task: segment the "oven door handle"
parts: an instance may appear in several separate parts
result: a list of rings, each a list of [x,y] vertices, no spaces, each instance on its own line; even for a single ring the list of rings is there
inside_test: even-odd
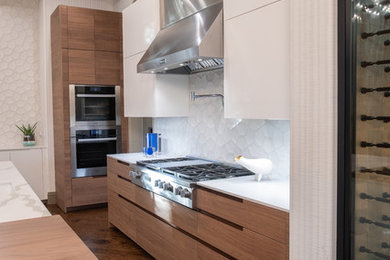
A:
[[[79,139],[78,138],[77,143],[92,143],[97,142],[112,141],[116,141],[117,139],[117,137],[112,137],[110,138],[95,138]]]
[[[114,98],[117,96],[114,94],[77,94],[76,97],[88,98],[89,97],[96,98],[94,97],[105,98]]]

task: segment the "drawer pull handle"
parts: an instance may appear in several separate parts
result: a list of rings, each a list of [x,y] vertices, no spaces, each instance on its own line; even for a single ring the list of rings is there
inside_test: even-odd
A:
[[[122,164],[128,166],[130,166],[130,164],[119,160],[117,160],[117,163]]]

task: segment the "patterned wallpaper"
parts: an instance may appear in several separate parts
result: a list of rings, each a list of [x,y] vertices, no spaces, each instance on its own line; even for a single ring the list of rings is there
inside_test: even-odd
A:
[[[162,133],[163,141],[163,152],[167,152],[175,154],[186,154],[208,158],[232,163],[234,158],[239,155],[250,158],[268,158],[272,160],[274,164],[273,176],[282,178],[289,176],[290,125],[289,121],[281,120],[251,120],[225,119],[224,116],[221,98],[202,98],[191,102],[190,109],[190,116],[187,118],[155,118],[153,124],[154,132]],[[191,75],[190,78],[190,89],[197,94],[223,93],[223,70],[214,71]]]
[[[1,0],[0,5],[0,61],[0,137],[0,148],[17,147],[21,146],[22,138],[20,132],[16,129],[15,124],[28,123],[32,123],[36,121],[40,121],[40,96],[39,55],[39,0]],[[40,140],[39,133],[36,138]]]

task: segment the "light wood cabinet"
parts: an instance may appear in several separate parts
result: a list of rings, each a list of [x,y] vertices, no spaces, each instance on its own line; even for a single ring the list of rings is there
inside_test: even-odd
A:
[[[268,207],[232,196],[217,192],[201,188],[197,190],[196,198],[198,207],[204,214],[199,214],[198,219],[198,234],[200,238],[232,256],[239,259],[288,259],[289,241],[289,213]]]
[[[95,71],[95,52],[86,50],[75,50],[71,49],[68,51],[69,57],[69,82],[75,84],[79,83],[88,84],[96,84],[95,76],[96,72]]]
[[[72,206],[74,207],[94,204],[103,203],[107,203],[107,176],[97,177],[73,178],[72,181]]]
[[[108,162],[109,206],[109,222],[126,234],[157,259],[234,259],[253,259],[288,260],[288,213],[284,212],[220,193],[199,188],[196,195],[199,211],[190,209],[135,185],[129,180],[129,172],[132,166],[128,164],[109,157]]]
[[[225,104],[225,117],[232,118],[265,119],[289,119],[289,91],[289,7],[288,0],[282,0],[254,10],[225,21],[224,28],[225,43],[224,48],[224,82]],[[248,1],[254,3],[263,1]],[[234,6],[242,4],[235,3]]]
[[[121,86],[121,112],[122,152],[127,152],[128,144],[127,118],[123,117],[123,68],[122,45],[122,13],[59,5],[51,16],[51,36],[53,95],[53,111],[56,193],[57,205],[65,212],[70,208],[85,205],[107,202],[107,178],[97,180],[81,179],[72,179],[70,157],[69,84],[86,84],[117,85]],[[92,193],[87,193],[90,186]]]
[[[122,57],[121,53],[115,52],[99,51],[95,51],[95,82],[98,82],[100,84],[107,84],[121,85],[122,81],[121,77],[122,73]]]
[[[94,23],[95,27],[94,31],[95,45],[95,50],[100,51],[118,52],[122,52],[122,17],[121,13],[96,10],[95,9]]]
[[[124,88],[125,110],[125,116],[130,117],[181,117],[188,116],[189,110],[189,77],[186,75],[160,75],[137,73],[137,64],[145,52],[132,56],[124,59]]]
[[[89,50],[95,50],[94,29],[95,29],[94,22],[94,11],[95,10],[68,6],[67,8],[68,16],[68,46],[70,49]]]
[[[145,51],[158,33],[160,29],[160,24],[159,1],[155,0],[138,0],[132,4],[123,11],[123,42],[124,50],[123,48],[124,57],[126,58]]]

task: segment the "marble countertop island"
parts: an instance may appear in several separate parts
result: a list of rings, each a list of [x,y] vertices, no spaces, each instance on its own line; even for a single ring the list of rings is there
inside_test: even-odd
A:
[[[13,162],[4,161],[6,162],[0,162],[0,223],[4,222],[27,219],[48,216],[52,216],[47,209],[23,177],[12,163]]]

